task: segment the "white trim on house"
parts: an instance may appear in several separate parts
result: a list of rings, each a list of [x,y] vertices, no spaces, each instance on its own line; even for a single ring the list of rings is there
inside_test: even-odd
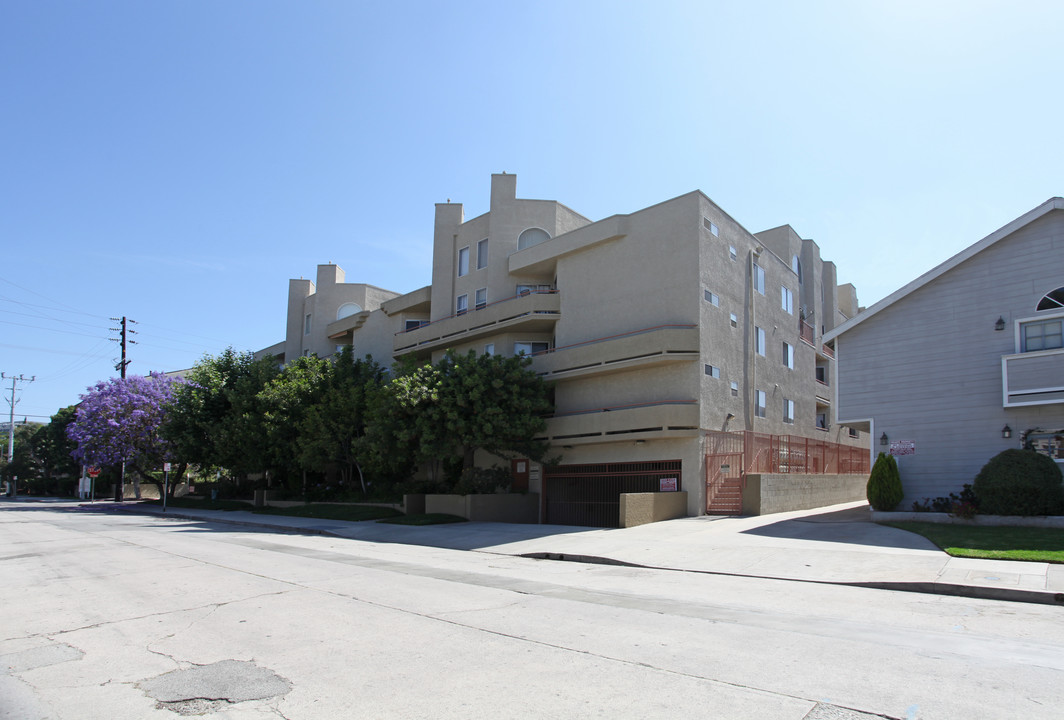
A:
[[[914,280],[844,323],[824,334],[822,342],[830,342],[848,330],[927,284],[987,248],[1054,210],[1064,210],[1064,198],[1053,197],[992,233]]]

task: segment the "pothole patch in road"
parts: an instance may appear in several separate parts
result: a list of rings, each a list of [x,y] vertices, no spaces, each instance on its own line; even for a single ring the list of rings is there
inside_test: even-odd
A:
[[[186,669],[172,671],[136,684],[142,691],[157,701],[157,707],[170,710],[182,715],[203,715],[214,711],[223,706],[253,700],[267,699],[287,694],[292,688],[291,683],[267,668],[263,668],[251,662],[232,660],[225,660],[207,665],[198,665]]]
[[[84,655],[83,651],[64,643],[57,643],[8,654],[0,655],[0,673],[15,674],[38,668],[50,666],[70,661],[81,659]]]
[[[814,708],[802,720],[896,720],[886,715],[870,713],[850,709],[824,702],[818,702]]]

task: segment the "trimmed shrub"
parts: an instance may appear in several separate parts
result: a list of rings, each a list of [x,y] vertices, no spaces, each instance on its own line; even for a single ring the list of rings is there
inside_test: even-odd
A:
[[[979,511],[984,514],[1029,516],[1064,514],[1064,484],[1061,470],[1051,458],[1030,450],[1009,449],[1000,453],[987,462],[975,478],[973,490],[979,499]]]
[[[901,501],[904,494],[897,465],[893,456],[880,452],[873,466],[866,488],[867,497],[872,508],[878,511],[893,511]]]

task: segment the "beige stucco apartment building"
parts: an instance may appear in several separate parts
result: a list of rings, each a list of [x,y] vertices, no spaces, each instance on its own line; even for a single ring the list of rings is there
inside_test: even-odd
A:
[[[286,361],[311,352],[325,357],[345,343],[385,364],[404,355],[434,361],[448,351],[532,355],[532,368],[553,385],[556,411],[547,423],[546,435],[565,468],[591,468],[590,474],[645,474],[655,482],[674,479],[688,493],[687,513],[706,513],[706,431],[742,430],[868,446],[868,438],[836,424],[831,401],[834,366],[831,349],[822,343],[822,336],[858,312],[854,286],[837,284],[835,265],[821,259],[818,245],[784,226],[753,235],[698,190],[638,211],[593,222],[558,202],[517,198],[515,175],[492,175],[489,212],[466,220],[461,203],[436,204],[431,285],[401,296],[369,285],[344,283],[344,272],[335,265],[319,265],[316,282],[291,280],[285,341],[261,352]],[[515,473],[527,472],[530,490],[546,493],[547,502],[580,495],[579,475],[556,470],[557,484],[549,487],[536,466],[513,462]]]

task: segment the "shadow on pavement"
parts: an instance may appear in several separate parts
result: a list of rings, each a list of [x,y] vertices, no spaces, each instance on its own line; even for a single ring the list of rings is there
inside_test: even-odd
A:
[[[741,531],[744,534],[767,537],[841,543],[914,550],[940,550],[926,538],[910,532],[872,522],[869,507],[857,507],[793,518]]]

